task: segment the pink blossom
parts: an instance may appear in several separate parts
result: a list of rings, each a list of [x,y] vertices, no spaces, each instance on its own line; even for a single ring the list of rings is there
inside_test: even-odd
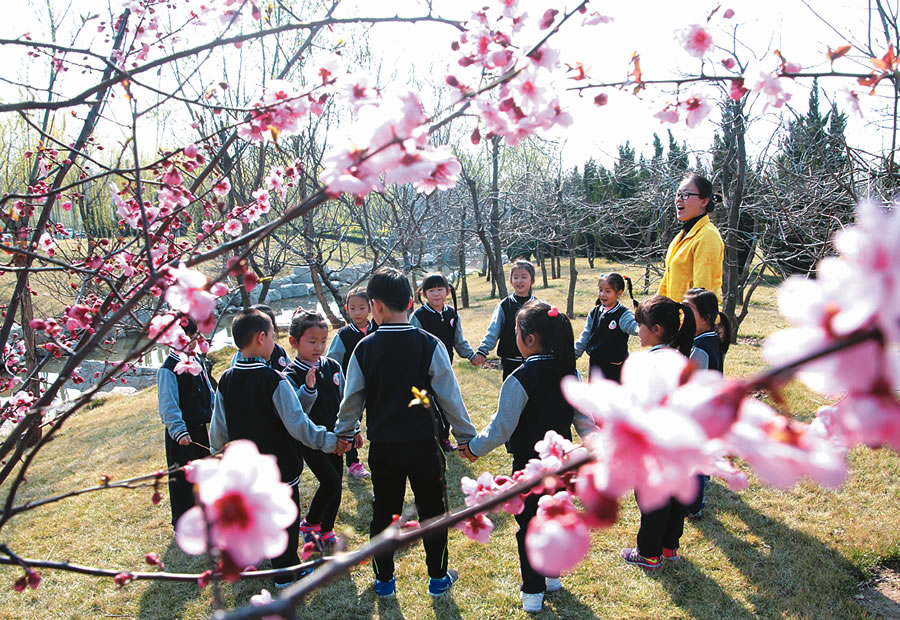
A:
[[[679,31],[678,36],[681,44],[690,55],[698,58],[702,58],[713,48],[713,41],[710,33],[701,25],[693,24]]]
[[[843,88],[837,91],[844,95],[844,99],[845,103],[850,110],[861,118],[864,117],[860,105],[860,101],[856,92],[847,88]]]
[[[555,18],[559,11],[555,9],[547,9],[541,18],[539,26],[541,30],[549,29],[555,20]]]
[[[174,167],[169,168],[162,178],[162,182],[169,185],[174,186],[181,185],[182,181],[181,175],[177,169],[173,166]]]
[[[371,191],[381,191],[383,186],[379,178],[379,171],[375,168],[365,159],[366,151],[352,148],[348,150],[333,150],[322,159],[323,172],[320,177],[330,195],[335,196],[345,193],[353,194],[360,199],[364,197]]]
[[[267,605],[273,601],[273,597],[267,589],[262,589],[259,594],[251,595],[250,602],[251,606],[257,607]],[[262,616],[262,620],[281,620],[283,616],[275,615]]]
[[[734,14],[734,10],[729,8],[725,10],[723,14],[723,18],[728,19],[729,19],[733,18]]]
[[[39,247],[46,252],[49,256],[53,256],[55,253],[55,248],[56,244],[53,238],[49,233],[45,232],[40,237],[38,241]]]
[[[836,487],[843,483],[847,474],[846,450],[828,439],[808,430],[808,425],[779,416],[767,406],[759,401],[747,400],[742,406],[739,419],[725,438],[741,457],[748,461],[755,471],[765,483],[781,488],[790,488],[804,475],[824,486]]]
[[[537,442],[534,447],[544,465],[550,468],[555,468],[559,467],[566,456],[573,448],[572,442],[552,430],[548,430],[543,439]]]
[[[224,232],[229,235],[233,237],[237,237],[242,233],[243,227],[242,223],[238,220],[234,219],[229,219],[224,226]]]
[[[73,206],[71,201],[67,200],[61,203],[61,208],[65,211],[71,211],[72,207]]]
[[[196,321],[203,331],[207,331],[213,325],[207,325],[215,310],[215,296],[205,289],[207,282],[206,277],[201,272],[187,268],[182,263],[178,266],[169,268],[169,272],[175,281],[166,291],[166,301],[173,309],[187,314]]]
[[[676,107],[673,107],[669,105],[659,112],[653,115],[654,117],[659,119],[661,123],[665,122],[672,123],[677,123],[680,117]]]
[[[94,315],[91,308],[79,304],[66,308],[65,315],[67,317],[66,324],[66,328],[71,331],[89,328],[93,320]]]
[[[195,159],[199,153],[198,148],[196,144],[190,144],[184,148],[183,153],[187,158]]]
[[[791,97],[791,93],[785,93],[777,75],[761,71],[759,80],[753,88],[754,91],[763,93],[768,99],[763,111],[770,105],[776,108],[781,108]]]
[[[528,525],[525,543],[529,561],[536,570],[545,575],[556,576],[573,569],[585,556],[590,547],[590,533],[588,527],[577,513],[567,492],[562,491],[552,495],[544,495],[538,500],[538,512]]]
[[[585,16],[582,21],[582,26],[591,26],[593,25],[611,23],[614,19],[611,17],[602,15],[595,11]]]
[[[731,70],[736,66],[736,61],[732,58],[726,58],[721,61],[721,63],[726,69]],[[743,84],[743,79],[741,79],[741,84]]]
[[[743,98],[749,91],[744,85],[744,78],[737,78],[730,81],[729,95],[731,99],[737,101]]]
[[[172,346],[181,339],[186,337],[180,324],[174,315],[169,313],[157,315],[152,317],[148,326],[148,338],[153,339],[159,337],[157,341],[160,345]]]
[[[877,395],[871,394],[855,395],[851,394],[833,406],[823,406],[817,411],[816,419],[810,427],[820,427],[824,435],[847,447],[862,444],[875,448],[887,446],[900,451],[900,404],[889,394]]]
[[[260,208],[260,213],[267,213],[270,207],[269,194],[267,190],[261,188],[252,192],[252,195],[257,204]]]
[[[478,542],[485,544],[489,542],[490,535],[494,528],[492,521],[482,514],[478,514],[473,517],[460,522],[454,527],[463,531],[467,537]]]
[[[474,506],[488,499],[495,494],[500,489],[495,483],[494,476],[488,472],[484,472],[475,480],[463,475],[461,479],[461,487],[462,491],[466,497],[465,502],[466,506]]]
[[[228,177],[222,177],[213,185],[213,193],[220,197],[226,197],[231,189],[230,181]]]
[[[523,496],[519,494],[506,501],[502,506],[502,510],[510,514],[520,514],[524,509],[524,501]],[[498,476],[493,480],[497,486],[497,492],[499,493],[504,491],[508,487],[518,482],[518,480],[505,476]]]
[[[694,128],[708,116],[712,108],[711,104],[707,100],[699,98],[698,96],[692,96],[684,101],[682,104],[687,111],[686,121],[687,127]]]
[[[238,566],[255,565],[264,559],[279,556],[289,544],[286,529],[297,517],[297,508],[292,499],[290,487],[282,482],[274,456],[261,455],[253,443],[246,440],[238,440],[227,445],[222,459],[213,466],[198,468],[193,473],[200,505],[193,507],[180,518],[176,526],[176,542],[185,552],[196,555],[206,552],[208,543],[228,553]],[[211,539],[207,542],[207,524]]]
[[[194,376],[199,375],[202,371],[202,367],[195,357],[181,353],[179,354],[180,360],[175,366],[174,369],[175,374],[183,374],[185,371]]]

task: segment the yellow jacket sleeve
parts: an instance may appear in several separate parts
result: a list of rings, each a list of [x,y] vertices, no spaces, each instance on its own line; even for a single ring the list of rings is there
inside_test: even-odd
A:
[[[696,223],[687,236],[680,232],[673,240],[667,251],[665,262],[665,272],[660,284],[658,294],[667,296],[680,303],[688,289],[698,287],[713,291],[717,297],[721,296],[724,249],[724,244],[718,230],[709,220],[708,216],[704,216]]]

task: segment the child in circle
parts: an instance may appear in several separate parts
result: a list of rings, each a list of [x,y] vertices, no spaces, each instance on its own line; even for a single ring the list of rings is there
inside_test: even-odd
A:
[[[641,515],[636,547],[623,549],[620,555],[624,561],[650,571],[659,569],[664,561],[677,561],[680,538],[683,532],[687,507],[672,496],[664,505],[651,511],[641,506],[641,498],[636,492],[636,498]],[[687,357],[691,351],[695,329],[694,314],[687,304],[676,302],[668,297],[657,295],[640,303],[635,314],[639,329],[638,334],[642,346],[649,347],[651,352],[667,347],[676,349]]]
[[[456,308],[456,291],[443,274],[437,273],[431,273],[425,277],[417,293],[417,297],[421,305],[413,314],[409,323],[438,337],[447,349],[451,362],[453,361],[454,351],[468,360],[472,359],[476,354],[464,336],[459,315]],[[447,297],[452,295],[453,307],[446,304]]]
[[[375,331],[377,327],[374,321],[369,319],[371,307],[366,289],[362,287],[357,287],[350,290],[345,297],[345,309],[351,322],[338,330],[332,340],[326,356],[340,363],[345,378],[350,357],[357,344],[366,336]],[[365,479],[370,477],[370,473],[361,462],[357,448],[353,447],[346,454],[345,458],[349,474],[357,479]]]
[[[687,291],[683,300],[692,310],[695,318],[697,335],[693,338],[693,348],[690,355],[691,360],[701,369],[709,369],[724,373],[724,357],[730,344],[733,332],[729,318],[719,310],[718,300],[714,292],[701,288],[692,288]],[[688,518],[692,520],[702,519],[702,510],[706,503],[705,486],[709,477],[701,474],[698,478],[699,484],[699,494],[694,503],[688,507]]]
[[[487,356],[496,345],[501,360],[504,380],[517,368],[524,363],[524,358],[516,345],[515,326],[515,317],[524,305],[535,298],[532,294],[532,288],[535,281],[535,267],[529,260],[517,259],[510,267],[510,283],[514,292],[499,303],[495,309],[487,332],[475,355],[471,360],[472,365],[479,367],[484,365]]]
[[[628,337],[637,335],[638,325],[631,310],[619,303],[619,299],[625,291],[626,286],[635,308],[638,304],[633,296],[631,279],[615,273],[601,275],[598,281],[598,296],[595,307],[590,312],[584,329],[574,349],[576,359],[586,352],[589,356],[591,373],[598,369],[606,379],[621,383],[621,368],[628,355]]]
[[[284,372],[297,388],[297,396],[312,422],[333,432],[344,389],[344,375],[338,362],[323,356],[326,346],[328,334],[328,324],[322,316],[315,312],[299,309],[292,318],[289,341],[296,355]],[[326,453],[298,442],[302,457],[319,482],[319,486],[299,527],[300,533],[306,542],[319,538],[323,546],[334,547],[340,542],[333,530],[341,499],[343,460],[340,455]]]
[[[586,416],[575,411],[563,396],[560,386],[562,378],[569,375],[578,376],[575,366],[573,330],[568,318],[556,308],[537,300],[526,303],[516,316],[516,336],[519,349],[525,357],[525,362],[512,372],[502,385],[497,410],[490,423],[462,451],[462,455],[470,460],[484,455],[504,443],[513,457],[512,472],[524,469],[529,460],[538,457],[534,447],[550,429],[568,439],[572,438],[571,427],[574,423],[579,435],[583,437],[595,427]],[[526,531],[537,511],[539,495],[532,493],[526,497],[524,511],[515,517],[519,527],[516,534],[522,580],[521,595],[525,612],[541,611],[545,592],[558,591],[562,586],[558,575],[541,575],[530,565],[525,546]]]

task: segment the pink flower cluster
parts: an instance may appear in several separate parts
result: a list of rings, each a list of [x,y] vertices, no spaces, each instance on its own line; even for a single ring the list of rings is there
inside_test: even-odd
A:
[[[779,292],[779,305],[782,313],[794,326],[774,334],[765,342],[764,355],[771,364],[785,364],[834,344],[841,339],[873,329],[878,329],[882,337],[868,340],[807,364],[798,370],[797,377],[812,389],[826,396],[843,398],[831,408],[824,410],[820,424],[831,438],[846,446],[859,442],[874,447],[887,445],[900,450],[900,405],[897,400],[900,381],[900,222],[897,204],[888,209],[867,201],[858,206],[856,224],[838,233],[833,242],[839,256],[824,259],[818,264],[816,280],[794,276],[784,283]]]
[[[199,505],[192,508],[181,517],[176,525],[176,542],[186,552],[195,555],[204,553],[211,546],[225,552],[234,564],[241,567],[256,565],[265,558],[275,557],[284,552],[288,542],[287,528],[297,516],[297,508],[292,499],[290,487],[282,482],[274,457],[260,454],[252,441],[240,440],[227,445],[222,460],[208,459],[192,462],[184,474],[196,485]]]
[[[662,110],[653,115],[662,122],[677,123],[681,119],[680,112],[686,113],[685,120],[688,127],[693,128],[700,124],[708,116],[712,109],[712,105],[709,100],[695,94],[675,104],[669,104]]]
[[[254,104],[250,113],[250,121],[241,125],[238,130],[238,135],[245,139],[259,141],[269,138],[276,143],[281,134],[295,134],[299,129],[299,121],[311,113],[317,115],[322,113],[322,105],[328,95],[323,95],[319,98],[314,98],[312,94],[299,92],[292,83],[282,80],[271,80],[266,87],[262,99]]]
[[[216,298],[225,295],[228,291],[228,286],[220,282],[208,287],[206,276],[198,271],[187,268],[183,263],[177,266],[168,268],[168,274],[172,281],[171,285],[166,289],[165,298],[172,309],[185,313],[196,321],[201,331],[208,332],[214,327]]]
[[[457,89],[462,97],[471,99],[473,108],[478,114],[487,131],[486,137],[501,136],[512,146],[539,130],[549,130],[555,126],[566,127],[572,123],[571,116],[563,110],[553,88],[554,75],[561,66],[558,51],[545,42],[538,48],[530,51],[523,32],[538,40],[540,30],[546,30],[556,22],[558,11],[552,9],[530,20],[527,13],[518,13],[518,5],[506,3],[501,13],[493,15],[487,7],[475,12],[466,24],[466,29],[452,47],[460,56],[458,63],[469,77],[462,79],[451,74],[446,80],[450,86]],[[477,83],[484,76],[504,79],[497,92],[475,93],[475,89],[465,82]],[[606,19],[598,16],[589,23],[604,23]]]

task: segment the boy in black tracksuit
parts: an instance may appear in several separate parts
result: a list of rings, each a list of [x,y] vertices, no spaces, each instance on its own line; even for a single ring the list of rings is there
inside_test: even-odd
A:
[[[261,453],[275,455],[283,482],[293,487],[294,502],[299,504],[298,484],[301,470],[296,441],[325,452],[336,452],[338,438],[322,427],[312,423],[303,410],[290,381],[281,373],[271,368],[267,362],[274,346],[274,329],[268,316],[258,310],[248,309],[238,314],[232,324],[233,336],[241,351],[241,358],[221,376],[216,394],[213,419],[210,429],[211,449],[218,451],[230,440],[248,439],[254,442]],[[299,564],[298,549],[299,517],[288,529],[289,542],[285,552],[271,561],[275,569]],[[285,587],[291,581],[282,577],[276,580],[276,586]]]
[[[363,407],[366,411],[367,434],[370,442],[369,457],[374,496],[370,536],[374,537],[390,525],[394,515],[402,513],[407,478],[414,492],[419,521],[442,515],[447,508],[444,502],[444,459],[436,438],[432,413],[420,405],[410,406],[413,386],[425,390],[439,403],[459,442],[467,443],[475,434],[463,402],[446,350],[437,338],[408,324],[406,312],[413,295],[406,276],[394,269],[379,269],[368,283],[368,290],[379,329],[358,344],[350,359],[344,398],[334,431],[345,440],[356,435]],[[429,576],[429,595],[438,596],[447,591],[458,576],[455,571],[448,571],[447,534],[445,530],[423,539]],[[392,596],[395,588],[393,551],[373,557],[376,595],[383,597]]]
[[[213,388],[204,363],[200,361],[201,372],[196,376],[186,371],[176,374],[175,369],[181,358],[171,352],[157,373],[158,389],[158,407],[161,418],[166,428],[165,439],[166,458],[168,467],[184,466],[190,461],[210,456],[207,426],[212,416]],[[183,513],[194,506],[195,501],[192,484],[185,480],[183,472],[178,471],[170,474],[168,484],[173,528]],[[196,334],[197,328],[194,322],[189,319],[183,331],[190,337]]]

